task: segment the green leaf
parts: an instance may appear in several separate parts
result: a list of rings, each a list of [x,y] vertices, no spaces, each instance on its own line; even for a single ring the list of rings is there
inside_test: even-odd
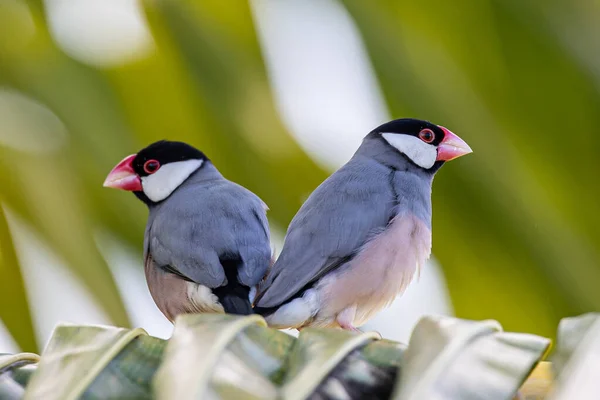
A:
[[[233,341],[224,349],[215,366],[207,392],[215,394],[219,399],[278,399],[278,390],[277,385],[281,376],[284,372],[284,362],[295,338],[283,333],[269,329],[263,326],[250,325],[237,335]]]
[[[251,378],[262,377],[258,384],[245,380],[243,386],[236,379],[236,385],[229,384],[224,380],[226,376],[220,374],[219,364],[221,357],[230,344],[250,326],[255,325],[267,326],[264,320],[258,315],[244,317],[222,314],[190,314],[178,316],[175,322],[175,327],[173,335],[165,351],[163,362],[156,375],[154,385],[156,399],[195,399],[209,397],[216,392],[231,396],[243,392],[251,398],[273,398],[276,392],[269,380],[256,373]],[[210,385],[214,373],[219,377],[215,385]],[[240,368],[234,368],[237,372]]]
[[[0,354],[0,398],[4,400],[18,400],[22,399],[24,392],[24,387],[26,386],[32,370],[30,366],[38,362],[40,357],[36,354],[28,353],[22,353],[15,355],[6,355]]]
[[[559,324],[556,352],[553,358],[553,366],[557,372],[558,378],[556,387],[549,399],[553,400],[561,400],[576,399],[581,400],[596,399],[600,390],[600,382],[597,374],[600,369],[600,314],[592,313],[581,316],[563,319]]]
[[[253,373],[266,377],[272,382],[277,385],[281,384],[285,371],[285,363],[290,350],[294,344],[295,340],[292,336],[266,327],[261,325],[250,325],[228,345],[226,350],[229,354],[220,361],[216,374],[213,378],[213,385],[216,385],[215,381],[219,380],[219,366],[226,366],[228,361],[234,356],[242,366],[242,363],[246,369],[250,369]]]
[[[21,353],[16,355],[6,354],[0,354],[0,370],[4,370],[8,368],[16,365],[20,366],[28,364],[35,363],[39,362],[40,357],[36,354],[32,353]]]
[[[314,391],[310,397],[323,398],[337,400],[370,398],[371,399],[389,399],[401,368],[402,359],[406,346],[402,344],[386,340],[375,340],[362,347],[357,348],[338,362],[334,369],[325,377]]]
[[[380,338],[376,333],[359,334],[333,329],[305,328],[297,338],[266,326],[262,317],[207,314],[178,316],[173,337],[169,342],[148,336],[140,329],[132,331],[111,327],[58,325],[41,359],[36,354],[0,355],[0,395],[10,399],[24,398],[65,399],[144,399],[153,398],[284,399],[326,398],[336,400],[352,398],[387,399],[537,399],[549,398],[554,400],[595,398],[598,390],[596,373],[600,356],[600,320],[598,313],[562,320],[557,349],[557,366],[561,373],[554,389],[550,362],[539,362],[548,350],[550,340],[533,335],[504,332],[496,321],[469,321],[445,317],[425,317],[415,327],[408,346]]]
[[[555,351],[552,357],[553,367],[556,374],[559,375],[587,336],[592,333],[596,323],[600,321],[600,314],[596,313],[588,313],[580,316],[562,319],[559,324]]]
[[[282,396],[287,399],[302,399],[307,398],[339,363],[354,350],[365,345],[371,341],[380,339],[379,333],[371,332],[358,335],[347,331],[330,329],[329,330],[308,328],[302,330],[288,358],[287,371],[282,388]]]
[[[398,400],[425,399],[463,399],[502,400],[511,398],[522,384],[549,347],[551,340],[528,334],[504,333],[498,323],[494,321],[476,322],[444,317],[426,317],[419,321],[412,334],[408,348],[403,356],[403,362],[398,384],[393,399]]]
[[[162,360],[163,353],[167,344],[165,340],[143,335],[135,338],[113,358],[85,391],[82,399],[126,399],[131,400],[152,398],[152,380]]]
[[[0,277],[0,318],[17,343],[23,350],[30,351],[37,351],[38,347],[36,341],[35,333],[32,322],[26,291],[19,267],[19,263],[15,253],[12,239],[3,209],[0,205]]]
[[[62,148],[38,154],[25,152],[4,146],[0,148],[2,167],[10,173],[0,175],[3,201],[32,227],[66,261],[69,268],[83,283],[114,323],[127,327],[129,322],[113,278],[95,244],[94,233],[99,223],[118,228],[120,232],[128,232],[128,226],[143,226],[139,217],[144,211],[130,212],[119,207],[117,216],[110,206],[99,207],[94,194],[101,191],[103,169],[115,162],[112,158],[115,150],[127,151],[128,138],[126,126],[118,107],[116,98],[110,91],[105,80],[99,72],[79,64],[67,57],[52,43],[40,9],[30,9],[35,31],[32,35],[31,26],[26,24],[3,24],[1,15],[2,35],[8,37],[31,37],[27,45],[12,47],[0,46],[0,83],[18,91],[49,108],[66,127],[68,139]],[[44,132],[49,135],[55,132]]]
[[[57,326],[42,356],[41,360],[27,387],[24,399],[70,400],[79,398],[89,386],[120,352],[135,338],[146,333],[141,329],[130,330],[119,328],[100,326],[89,326],[83,327],[64,324]]]

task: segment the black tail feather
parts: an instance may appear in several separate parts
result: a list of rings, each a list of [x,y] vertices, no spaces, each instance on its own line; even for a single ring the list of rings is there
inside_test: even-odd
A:
[[[219,296],[220,301],[224,308],[225,312],[230,314],[245,315],[249,315],[253,313],[251,305],[248,299],[248,294],[244,297],[237,294],[226,294],[222,297]]]
[[[230,260],[221,259],[221,263],[223,267],[228,281],[227,285],[213,289],[213,293],[217,296],[226,313],[240,315],[248,315],[253,314],[252,308],[249,297],[250,288],[240,283],[237,277],[238,271],[238,267],[240,263],[240,259]]]

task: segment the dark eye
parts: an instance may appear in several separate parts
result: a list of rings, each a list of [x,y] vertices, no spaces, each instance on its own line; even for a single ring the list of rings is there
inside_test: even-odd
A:
[[[419,138],[423,141],[427,143],[430,143],[434,141],[435,137],[435,136],[434,132],[430,129],[424,129],[419,132]]]
[[[150,160],[146,161],[143,168],[146,173],[151,174],[155,173],[160,167],[160,163],[158,161],[154,160]]]

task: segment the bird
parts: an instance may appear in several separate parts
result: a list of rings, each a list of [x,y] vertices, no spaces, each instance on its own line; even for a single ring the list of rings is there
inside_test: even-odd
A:
[[[182,142],[162,140],[151,144],[135,154],[127,156],[112,169],[104,183],[105,187],[130,191],[149,208],[149,212],[144,237],[144,268],[149,291],[156,305],[169,321],[173,322],[177,315],[191,313],[223,313],[243,315],[251,314],[250,290],[262,279],[271,263],[272,254],[266,204],[254,193],[224,177],[204,153],[190,145]]]
[[[263,315],[270,326],[277,328],[331,327],[354,331],[403,292],[431,254],[431,191],[434,176],[445,162],[472,152],[467,143],[446,128],[423,120],[404,118],[384,123],[366,135],[350,160],[318,186],[310,195],[289,224],[281,253],[263,281],[258,285],[254,302],[254,312]]]

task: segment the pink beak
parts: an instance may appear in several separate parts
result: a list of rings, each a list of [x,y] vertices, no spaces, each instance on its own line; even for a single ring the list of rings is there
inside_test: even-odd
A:
[[[441,161],[449,161],[472,152],[472,150],[466,142],[446,128],[439,126],[443,131],[445,135],[444,138],[438,146],[438,154],[436,160]]]
[[[115,166],[109,174],[104,182],[103,186],[106,187],[130,191],[142,191],[142,185],[139,177],[133,169],[132,164],[133,159],[136,157],[136,153],[132,155],[128,156]]]

